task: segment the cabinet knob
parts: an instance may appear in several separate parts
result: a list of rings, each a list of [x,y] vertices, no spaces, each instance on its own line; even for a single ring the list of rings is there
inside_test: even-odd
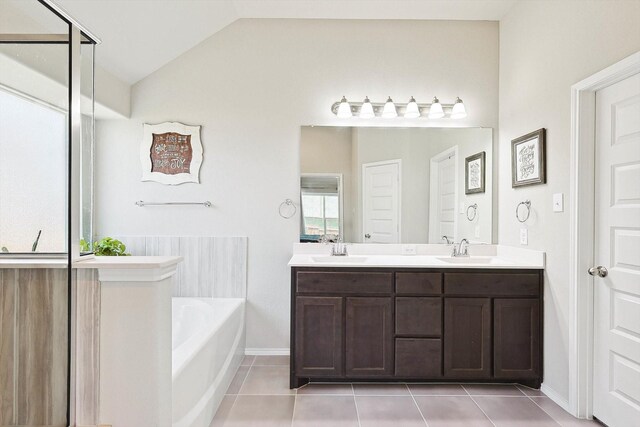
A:
[[[367,235],[366,233],[364,237],[367,239],[370,239],[371,237],[371,236],[368,232]]]

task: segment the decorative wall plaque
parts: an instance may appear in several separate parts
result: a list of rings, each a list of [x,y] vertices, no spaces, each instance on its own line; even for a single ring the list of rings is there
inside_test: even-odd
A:
[[[200,136],[200,126],[189,126],[175,122],[166,122],[158,125],[145,124],[143,140],[141,145],[140,156],[143,170],[142,181],[153,181],[170,185],[176,185],[188,182],[199,183],[199,172],[203,157],[203,151]]]

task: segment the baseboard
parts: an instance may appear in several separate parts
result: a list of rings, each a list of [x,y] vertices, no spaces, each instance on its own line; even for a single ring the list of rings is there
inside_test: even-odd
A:
[[[553,389],[543,383],[540,388],[541,392],[542,392],[553,401],[562,408],[566,411],[571,414],[568,401],[557,392]]]
[[[245,348],[245,355],[258,356],[277,355],[281,355],[288,356],[290,353],[289,348]]]

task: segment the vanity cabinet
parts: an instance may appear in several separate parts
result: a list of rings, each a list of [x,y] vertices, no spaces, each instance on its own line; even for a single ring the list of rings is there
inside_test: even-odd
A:
[[[542,380],[542,270],[388,268],[292,267],[291,387],[297,387],[311,380],[328,381],[435,381],[518,382],[538,388]]]

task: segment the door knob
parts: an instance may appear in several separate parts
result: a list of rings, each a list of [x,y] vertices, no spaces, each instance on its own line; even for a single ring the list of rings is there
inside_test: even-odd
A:
[[[364,237],[368,239],[372,237],[371,236],[368,232]]]
[[[608,274],[608,270],[603,266],[597,266],[589,268],[588,273],[592,276],[597,276],[603,278],[607,276]]]

